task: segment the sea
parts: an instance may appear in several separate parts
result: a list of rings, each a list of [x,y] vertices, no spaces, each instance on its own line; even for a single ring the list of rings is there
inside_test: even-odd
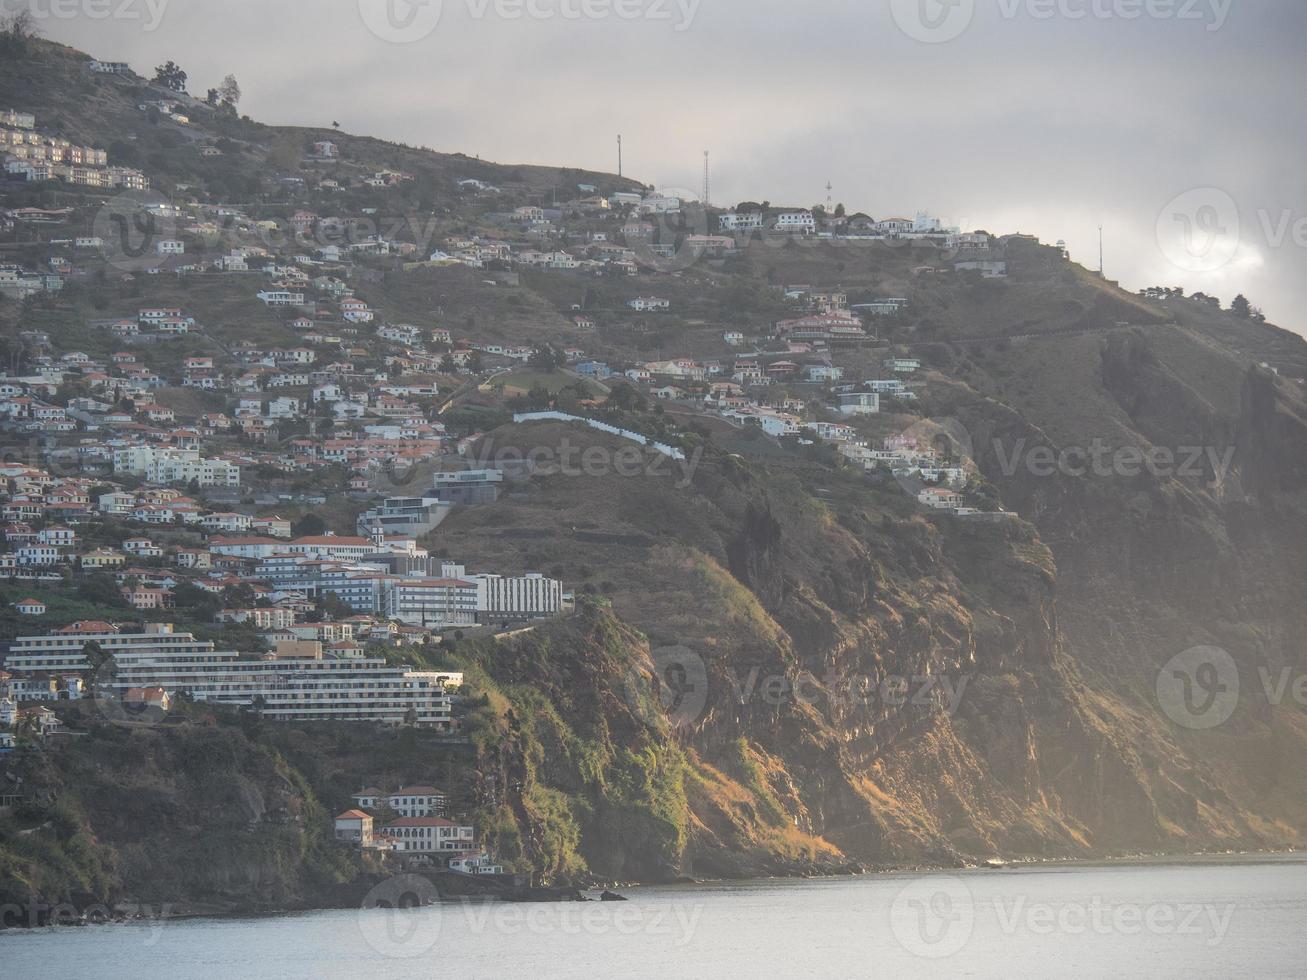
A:
[[[985,977],[1307,977],[1307,857],[1299,855],[1188,859],[1177,862],[1024,865],[982,870],[871,874],[854,877],[707,883],[621,889],[628,902],[550,903],[449,902],[414,908],[379,907],[243,918],[169,919],[146,907],[135,922],[0,932],[0,978],[243,978],[249,980],[296,978],[562,978]]]

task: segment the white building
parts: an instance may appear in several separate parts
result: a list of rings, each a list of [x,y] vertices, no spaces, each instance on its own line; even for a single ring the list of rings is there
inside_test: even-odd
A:
[[[475,833],[473,827],[460,825],[439,817],[402,817],[382,827],[383,834],[399,839],[399,850],[406,852],[459,852],[475,849]]]
[[[808,235],[816,233],[816,226],[814,217],[811,211],[802,211],[782,212],[776,215],[774,222],[774,228],[778,231],[785,233]]]
[[[444,674],[430,671],[414,671],[376,658],[323,656],[319,643],[306,652],[298,648],[291,654],[242,654],[215,650],[211,641],[200,641],[188,633],[174,633],[171,624],[147,624],[143,633],[123,633],[105,623],[75,624],[53,634],[19,637],[13,641],[4,667],[15,675],[90,671],[83,648],[92,641],[113,656],[114,674],[104,682],[107,690],[120,696],[130,688],[159,686],[170,692],[187,692],[196,700],[253,707],[266,717],[278,720],[312,721],[317,720],[362,721],[402,724],[416,716],[418,726],[448,729],[451,723],[451,699],[446,690]]]
[[[729,232],[749,231],[759,229],[763,226],[764,214],[760,211],[752,212],[726,212],[718,216],[718,227],[720,231]]]
[[[383,615],[409,625],[434,628],[463,625],[474,625],[477,621],[479,590],[477,583],[457,578],[396,578],[389,581],[385,590]]]
[[[879,394],[874,392],[849,392],[836,395],[839,411],[845,415],[859,415],[876,414],[880,412]]]
[[[303,306],[305,302],[305,293],[283,290],[263,290],[256,294],[257,298],[264,302],[268,307],[280,307]]]
[[[234,487],[240,486],[241,472],[239,465],[225,461],[202,458],[197,450],[168,449],[145,446],[135,446],[115,450],[113,460],[114,473],[125,473],[143,478],[147,482],[161,484],[197,482],[200,486],[211,487],[219,486]]]

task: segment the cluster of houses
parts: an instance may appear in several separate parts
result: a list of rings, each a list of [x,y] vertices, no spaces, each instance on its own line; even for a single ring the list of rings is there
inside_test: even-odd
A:
[[[174,607],[176,589],[183,583],[220,596],[233,585],[249,587],[272,610],[286,610],[267,625],[276,629],[292,626],[330,593],[358,614],[413,629],[420,635],[452,627],[543,618],[563,613],[570,599],[560,581],[533,572],[518,577],[466,572],[463,566],[434,559],[415,541],[413,507],[424,500],[443,514],[456,503],[493,501],[494,492],[486,489],[503,478],[499,471],[459,471],[438,475],[429,497],[388,498],[383,506],[408,523],[380,522],[366,526],[368,536],[292,536],[290,523],[282,518],[216,511],[171,487],[110,488],[97,476],[56,477],[45,470],[20,463],[0,464],[4,542],[0,557],[0,574],[20,583],[57,584],[69,577],[101,571],[115,576],[123,602],[142,612]],[[122,527],[121,546],[86,545],[77,529],[89,523]],[[138,448],[115,453],[119,460],[147,467],[147,482],[171,475],[151,459],[137,461]],[[20,615],[43,616],[45,604],[33,599],[17,604]],[[164,545],[155,540],[158,532],[167,532],[174,542]]]
[[[499,875],[505,873],[476,842],[475,828],[447,818],[448,797],[443,791],[431,785],[406,785],[389,792],[373,787],[365,787],[352,795],[353,807],[334,816],[334,832],[336,840],[364,851],[397,856],[408,866],[430,866],[470,875]]]
[[[33,114],[10,109],[0,110],[0,154],[6,176],[31,182],[57,180],[96,188],[142,190],[148,188],[149,180],[141,171],[131,168],[109,165],[107,151],[88,146],[77,145],[66,139],[42,133],[37,130],[37,119]]]

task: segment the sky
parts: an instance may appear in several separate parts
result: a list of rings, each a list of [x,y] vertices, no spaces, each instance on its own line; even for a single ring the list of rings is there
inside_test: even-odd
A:
[[[506,163],[540,163],[616,171],[616,134],[623,135],[624,173],[657,187],[700,196],[704,150],[711,151],[711,203],[763,200],[800,207],[832,200],[879,218],[928,212],[966,230],[1020,231],[1067,242],[1073,259],[1097,269],[1099,225],[1103,227],[1105,273],[1129,288],[1168,284],[1229,299],[1241,291],[1273,321],[1307,335],[1307,66],[1307,3],[1302,0],[417,0],[0,0],[0,7],[32,9],[44,36],[76,46],[103,60],[125,60],[143,74],[170,58],[190,73],[190,91],[200,94],[232,72],[244,91],[241,111],[266,123],[326,126]]]

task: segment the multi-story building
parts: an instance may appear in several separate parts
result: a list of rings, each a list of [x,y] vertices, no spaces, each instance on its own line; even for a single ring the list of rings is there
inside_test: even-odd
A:
[[[385,499],[382,504],[359,515],[356,524],[358,532],[372,536],[401,535],[417,536],[435,529],[451,511],[454,503],[435,497],[395,497]],[[438,481],[438,494],[441,486]]]
[[[458,578],[394,578],[388,582],[385,591],[383,612],[387,617],[409,625],[438,628],[460,625],[474,625],[477,621],[479,597],[479,586],[474,582]]]
[[[504,478],[503,470],[496,469],[479,469],[436,473],[433,478],[436,495],[439,500],[453,503],[470,505],[494,503],[498,498]]]
[[[476,611],[479,621],[490,622],[500,619],[542,618],[559,614],[563,609],[563,589],[561,581],[548,578],[538,573],[531,573],[518,577],[484,574],[467,575],[463,566],[451,563],[443,563],[441,573],[446,579],[457,579],[473,583],[476,588]]]
[[[168,449],[148,446],[133,446],[115,450],[113,460],[114,472],[138,476],[150,483],[188,483],[193,480],[201,486],[220,486],[235,487],[240,485],[241,473],[239,465],[225,461],[202,458],[197,450]]]
[[[456,824],[452,821],[438,817],[414,816],[400,818],[385,825],[381,833],[399,840],[398,849],[405,852],[459,852],[473,850],[475,846],[475,832],[473,827]]]
[[[718,215],[718,227],[720,231],[725,232],[750,231],[762,228],[765,215],[760,211],[753,212],[728,212]]]
[[[445,688],[446,674],[394,666],[379,658],[324,656],[318,643],[307,653],[298,647],[289,655],[216,651],[212,642],[198,640],[190,633],[174,633],[171,624],[149,624],[143,633],[123,633],[105,623],[90,623],[43,636],[18,637],[5,658],[5,669],[15,675],[46,674],[57,671],[87,672],[92,668],[84,649],[91,641],[112,657],[111,668],[100,675],[96,695],[121,694],[132,688],[159,686],[170,692],[187,692],[194,700],[254,707],[264,716],[279,720],[311,721],[316,720],[370,721],[397,724],[413,721],[420,726],[447,729],[451,726],[451,699]]]

